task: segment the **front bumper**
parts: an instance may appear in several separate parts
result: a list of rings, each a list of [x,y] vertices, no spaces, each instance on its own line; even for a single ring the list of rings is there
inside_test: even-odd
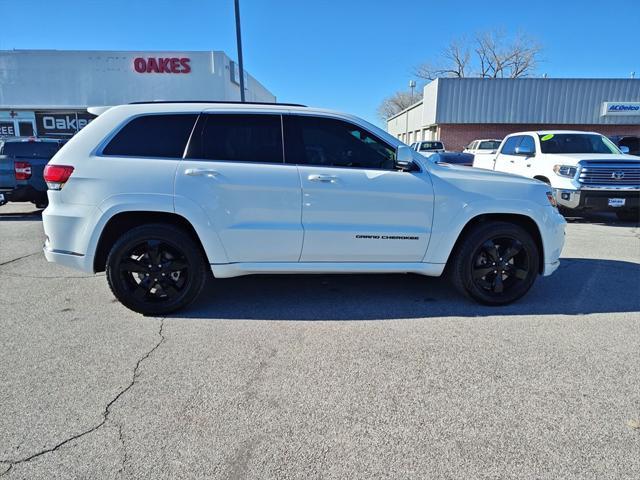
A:
[[[640,189],[580,189],[576,190],[554,189],[555,198],[559,205],[568,209],[581,210],[606,211],[615,211],[640,208]],[[613,202],[609,199],[620,199]]]

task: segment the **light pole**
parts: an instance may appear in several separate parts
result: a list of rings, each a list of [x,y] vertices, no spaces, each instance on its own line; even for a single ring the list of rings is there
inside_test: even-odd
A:
[[[237,48],[239,71],[239,77],[240,92],[241,102],[245,102],[244,75],[243,61],[242,50],[241,31],[240,20],[240,13],[239,0],[234,0],[235,6],[236,35],[237,39]]]

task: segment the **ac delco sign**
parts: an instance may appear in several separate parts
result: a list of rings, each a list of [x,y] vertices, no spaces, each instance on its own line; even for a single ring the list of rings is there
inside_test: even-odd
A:
[[[191,58],[163,57],[150,57],[146,58],[140,57],[134,58],[134,68],[137,73],[156,73],[179,74],[187,74],[191,72],[190,62]]]

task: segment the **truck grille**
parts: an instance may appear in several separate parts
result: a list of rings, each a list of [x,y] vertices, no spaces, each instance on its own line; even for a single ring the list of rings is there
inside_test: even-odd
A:
[[[629,162],[580,162],[581,166],[578,175],[578,181],[582,184],[586,186],[640,186],[640,162],[631,161]]]

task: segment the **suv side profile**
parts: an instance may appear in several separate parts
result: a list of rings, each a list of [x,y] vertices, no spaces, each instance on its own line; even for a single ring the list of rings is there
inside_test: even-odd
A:
[[[414,273],[439,277],[446,269],[458,290],[483,304],[500,305],[515,301],[528,291],[539,274],[549,275],[558,267],[566,223],[556,209],[547,186],[533,180],[429,161],[384,131],[356,117],[326,110],[283,104],[155,103],[122,105],[108,109],[72,138],[49,163],[44,176],[49,186],[49,205],[43,214],[46,259],[87,272],[105,272],[114,295],[129,309],[154,316],[184,308],[198,296],[208,276],[219,278],[265,273]]]

